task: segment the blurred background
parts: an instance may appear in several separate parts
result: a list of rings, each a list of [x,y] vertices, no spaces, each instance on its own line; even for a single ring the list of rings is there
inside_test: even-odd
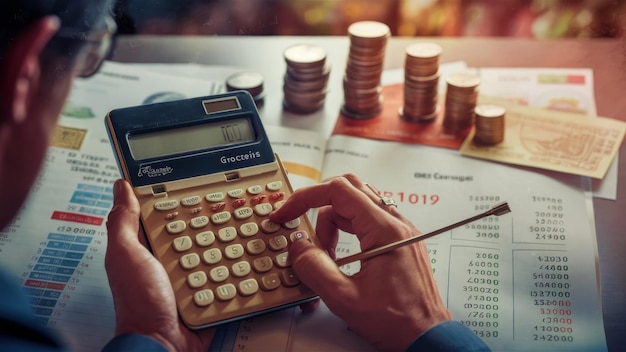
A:
[[[349,24],[361,20],[375,20],[387,23],[395,36],[444,36],[448,37],[477,36],[521,37],[534,38],[602,38],[623,36],[626,25],[626,0],[118,0],[116,15],[121,34],[179,35],[345,35]]]

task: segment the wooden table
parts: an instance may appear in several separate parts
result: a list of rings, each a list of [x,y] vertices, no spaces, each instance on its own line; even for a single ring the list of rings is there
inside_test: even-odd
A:
[[[113,54],[113,60],[121,62],[164,63],[194,63],[243,67],[261,73],[265,79],[265,88],[268,95],[266,110],[272,123],[313,130],[329,134],[334,124],[341,99],[341,93],[331,91],[324,113],[313,116],[293,119],[284,119],[276,112],[282,99],[282,80],[286,68],[281,53],[291,44],[306,43],[322,45],[328,50],[328,60],[333,65],[329,87],[340,87],[350,41],[345,37],[165,37],[133,36],[119,38],[117,46]],[[402,68],[404,64],[404,47],[419,40],[439,43],[443,49],[442,62],[465,61],[469,67],[544,67],[589,68],[593,69],[597,110],[600,116],[610,117],[626,121],[626,39],[584,40],[485,39],[427,38],[394,38],[388,43],[385,64],[385,69]],[[626,148],[624,143],[620,149],[617,201],[594,198],[594,205],[600,266],[603,311],[608,350],[617,350],[626,345]]]

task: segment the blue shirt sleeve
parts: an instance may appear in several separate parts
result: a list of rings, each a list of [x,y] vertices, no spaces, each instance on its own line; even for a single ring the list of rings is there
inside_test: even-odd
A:
[[[406,352],[416,352],[420,351],[437,352],[462,351],[466,352],[491,351],[487,345],[467,327],[457,321],[446,321],[435,326],[420,335],[408,348]]]
[[[26,296],[16,280],[4,271],[0,269],[0,351],[69,351],[69,346],[65,344],[61,336],[51,329],[41,324],[33,313]],[[146,336],[137,334],[126,334],[115,337],[104,347],[103,351],[148,351],[155,352],[168,351],[162,345],[155,340]]]
[[[155,340],[144,335],[136,334],[124,334],[115,337],[105,345],[102,351],[105,352],[131,351],[162,352],[168,351],[165,347]]]

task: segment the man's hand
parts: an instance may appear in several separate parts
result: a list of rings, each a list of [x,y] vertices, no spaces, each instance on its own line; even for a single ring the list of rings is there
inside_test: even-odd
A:
[[[174,294],[168,277],[164,268],[153,256],[139,240],[139,204],[129,184],[121,179],[114,184],[114,205],[108,217],[107,225],[108,233],[108,244],[105,261],[105,265],[114,300],[116,315],[116,335],[132,333],[146,335],[158,341],[168,349],[174,351],[207,351],[214,333],[214,329],[207,329],[196,332],[190,330],[183,325],[178,316]]]
[[[443,304],[434,279],[426,247],[421,243],[406,246],[361,262],[361,271],[352,276],[345,276],[334,263],[334,255],[338,240],[339,230],[354,234],[358,237],[362,251],[419,234],[418,230],[392,206],[379,204],[380,195],[354,175],[349,174],[312,186],[300,189],[293,193],[284,205],[270,214],[270,219],[277,223],[283,223],[302,215],[311,208],[319,208],[316,230],[319,241],[324,248],[319,248],[305,240],[298,240],[289,247],[289,258],[299,279],[316,292],[332,311],[344,320],[352,330],[359,334],[377,348],[383,350],[405,350],[415,338],[436,324],[450,320],[450,314]]]

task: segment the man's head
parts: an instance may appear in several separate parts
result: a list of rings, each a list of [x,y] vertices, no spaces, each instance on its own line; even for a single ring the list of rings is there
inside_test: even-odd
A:
[[[39,172],[51,134],[70,89],[73,76],[88,76],[96,71],[102,58],[106,55],[107,43],[113,30],[110,16],[113,0],[3,0],[0,4],[0,196],[4,200],[0,212],[0,229],[8,224],[20,208]]]

